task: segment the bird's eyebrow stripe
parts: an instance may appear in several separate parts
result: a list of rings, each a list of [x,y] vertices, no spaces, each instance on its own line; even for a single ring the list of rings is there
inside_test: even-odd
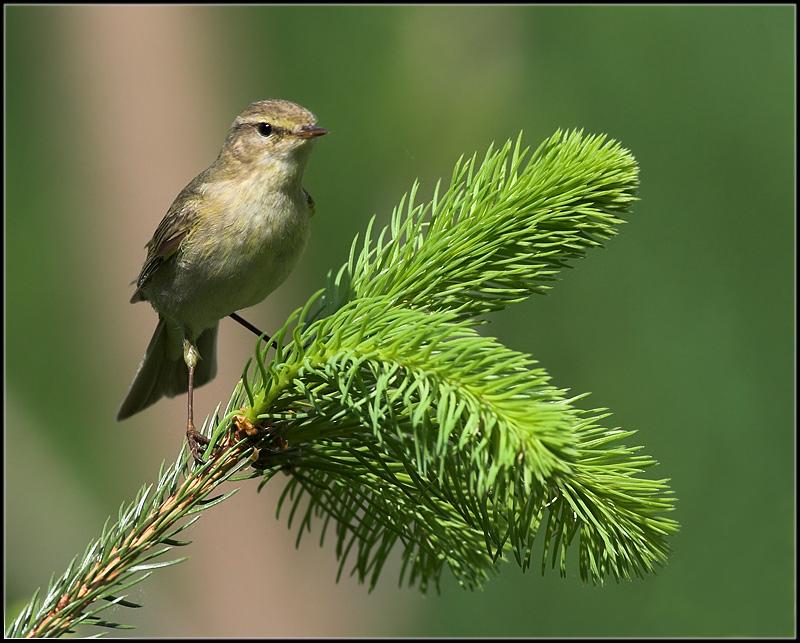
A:
[[[256,127],[261,123],[267,122],[272,128],[272,133],[283,134],[288,134],[292,132],[287,128],[281,127],[268,122],[268,121],[261,120],[259,121],[253,121],[243,122],[236,125],[236,129],[240,129],[252,127]]]

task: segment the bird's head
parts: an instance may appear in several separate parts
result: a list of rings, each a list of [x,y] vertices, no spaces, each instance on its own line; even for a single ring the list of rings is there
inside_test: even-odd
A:
[[[272,99],[254,102],[234,119],[220,157],[228,162],[248,166],[255,170],[274,171],[288,179],[301,176],[314,140],[327,133],[326,129],[317,126],[315,115],[301,105],[285,100]]]

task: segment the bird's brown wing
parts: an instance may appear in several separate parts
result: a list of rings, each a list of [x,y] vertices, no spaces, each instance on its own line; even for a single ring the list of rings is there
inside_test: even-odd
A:
[[[139,275],[136,281],[137,289],[131,299],[131,303],[144,300],[144,295],[141,289],[150,277],[167,261],[174,256],[191,229],[192,224],[196,216],[195,209],[186,206],[178,207],[173,206],[158,226],[152,238],[146,245],[147,255]],[[179,197],[176,202],[182,201]]]
[[[309,192],[303,188],[303,191],[305,195],[310,214],[310,216],[314,216],[315,212],[315,203]]]

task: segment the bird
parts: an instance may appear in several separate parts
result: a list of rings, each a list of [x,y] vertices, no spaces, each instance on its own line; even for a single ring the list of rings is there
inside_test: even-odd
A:
[[[262,301],[284,281],[303,254],[310,232],[310,220],[315,211],[315,203],[301,182],[315,139],[328,133],[309,110],[289,100],[270,99],[253,102],[234,119],[217,159],[178,194],[145,247],[146,255],[130,302],[148,301],[158,315],[158,324],[116,417],[119,422],[156,403],[162,396],[173,397],[187,392],[186,440],[195,462],[202,463],[200,448],[208,444],[208,439],[195,429],[193,415],[193,391],[217,375],[216,346],[219,320]]]

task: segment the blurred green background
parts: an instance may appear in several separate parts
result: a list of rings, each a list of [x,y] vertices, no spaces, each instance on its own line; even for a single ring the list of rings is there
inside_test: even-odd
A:
[[[552,291],[494,316],[488,331],[540,360],[561,387],[594,392],[587,404],[612,408],[616,425],[638,429],[638,441],[662,463],[655,474],[672,478],[682,530],[673,540],[674,554],[665,569],[643,581],[582,587],[574,565],[569,579],[521,572],[511,563],[480,592],[466,593],[449,581],[439,597],[399,588],[390,568],[372,595],[350,578],[336,585],[334,552],[308,539],[295,551],[293,534],[273,516],[279,486],[258,495],[252,484],[194,526],[190,561],[157,574],[132,596],[146,608],[117,615],[144,636],[419,635],[789,636],[795,629],[794,352],[794,7],[5,7],[6,20],[6,608],[12,614],[97,533],[104,522],[181,445],[184,404],[167,400],[119,426],[113,419],[156,322],[148,305],[129,306],[128,299],[150,235],[178,191],[213,160],[234,115],[256,98],[285,97],[307,105],[333,133],[318,145],[304,183],[318,203],[312,239],[302,264],[282,288],[246,316],[266,330],[274,328],[345,260],[350,241],[374,212],[384,221],[403,191],[419,176],[426,194],[458,157],[523,131],[533,145],[559,127],[581,127],[620,139],[641,162],[641,201],[619,237],[574,265]],[[231,322],[222,324],[219,377],[197,394],[201,416],[229,393],[253,344],[250,336]]]

